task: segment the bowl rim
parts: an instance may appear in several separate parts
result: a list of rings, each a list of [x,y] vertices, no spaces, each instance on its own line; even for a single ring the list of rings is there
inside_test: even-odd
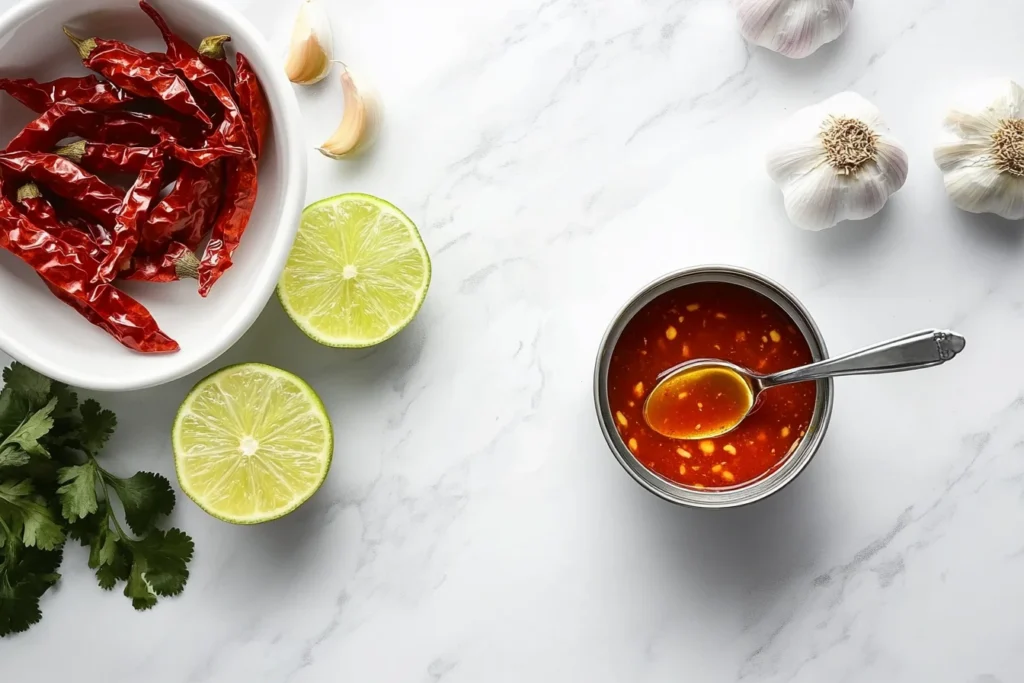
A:
[[[203,351],[186,362],[165,365],[147,374],[105,376],[91,375],[74,368],[56,366],[29,346],[0,329],[0,348],[14,359],[54,379],[82,389],[98,391],[131,391],[153,387],[176,380],[210,364],[226,352],[245,334],[262,312],[272,295],[296,237],[307,186],[307,159],[301,134],[302,120],[296,96],[282,69],[260,69],[261,64],[268,63],[273,52],[262,35],[240,11],[223,7],[214,0],[174,0],[178,4],[198,6],[231,28],[232,34],[243,38],[260,56],[253,61],[271,111],[274,137],[281,140],[284,194],[281,204],[281,218],[263,265],[248,286],[234,314],[226,318],[223,325],[211,334],[213,340]],[[56,0],[26,0],[0,15],[0,36],[5,35]],[[163,2],[154,0],[153,4],[159,7]],[[129,0],[125,4],[137,4]]]
[[[666,501],[688,507],[708,509],[724,509],[744,506],[763,500],[783,489],[800,475],[817,453],[829,426],[834,402],[834,384],[831,378],[818,380],[814,412],[806,434],[797,447],[780,466],[760,478],[741,486],[724,490],[699,490],[679,485],[650,470],[637,460],[628,449],[616,429],[608,398],[608,373],[612,352],[624,328],[640,310],[660,295],[681,287],[700,282],[724,282],[745,286],[764,295],[777,304],[790,316],[809,344],[814,362],[828,358],[828,351],[819,328],[808,311],[795,295],[773,280],[755,271],[736,266],[712,264],[686,268],[668,273],[651,282],[627,300],[612,319],[600,343],[595,362],[593,392],[597,417],[601,430],[610,449],[623,469],[642,487]]]

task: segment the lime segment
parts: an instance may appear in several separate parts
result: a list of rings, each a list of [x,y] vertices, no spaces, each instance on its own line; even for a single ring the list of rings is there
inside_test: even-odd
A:
[[[284,516],[309,499],[325,480],[333,455],[333,433],[331,424],[322,403],[311,387],[298,377],[273,367],[254,363],[228,367],[202,380],[189,394],[180,408],[173,426],[172,439],[177,475],[183,491],[205,511],[223,520],[240,524],[260,523]]]
[[[337,347],[366,347],[382,342],[398,333],[411,321],[421,307],[430,283],[431,266],[428,254],[416,227],[408,217],[388,202],[365,194],[344,194],[314,203],[304,210],[298,234],[278,287],[279,296],[287,313],[308,336],[325,345]]]

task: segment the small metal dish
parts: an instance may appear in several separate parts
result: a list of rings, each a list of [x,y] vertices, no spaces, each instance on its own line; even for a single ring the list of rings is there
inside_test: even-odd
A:
[[[612,354],[624,328],[640,310],[660,295],[680,287],[705,282],[723,282],[742,286],[764,295],[781,307],[807,340],[814,362],[828,357],[824,340],[810,314],[794,295],[770,279],[753,271],[731,266],[712,265],[689,268],[669,274],[650,284],[633,297],[615,316],[601,342],[595,366],[594,395],[598,419],[608,445],[623,468],[644,488],[667,501],[686,506],[711,509],[737,507],[761,500],[777,492],[796,478],[816,454],[829,424],[834,400],[832,379],[818,380],[814,412],[806,434],[782,464],[761,478],[730,489],[714,490],[700,490],[682,486],[666,479],[647,468],[635,458],[621,438],[615,424],[608,397],[608,374]]]

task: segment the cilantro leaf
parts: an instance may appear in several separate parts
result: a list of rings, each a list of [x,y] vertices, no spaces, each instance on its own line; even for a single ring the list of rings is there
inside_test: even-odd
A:
[[[137,560],[132,566],[124,591],[124,595],[132,600],[132,604],[135,610],[144,611],[156,606],[157,596],[150,587],[145,578],[145,567],[144,563]]]
[[[28,453],[13,447],[0,451],[0,468],[19,467],[28,463],[31,461],[31,457]]]
[[[28,403],[24,398],[17,395],[12,387],[6,385],[0,393],[0,436],[5,436],[17,428],[24,418],[26,413],[30,411],[30,407]]]
[[[144,534],[152,528],[160,515],[167,515],[171,513],[175,503],[174,494],[168,480],[161,475],[147,472],[140,472],[127,479],[121,479],[105,474],[104,479],[114,490],[121,501],[127,523],[135,534],[140,535]]]
[[[192,558],[194,547],[192,539],[182,531],[173,528],[165,532],[156,529],[143,539],[129,543],[133,559],[133,563],[123,595],[132,599],[133,608],[141,611],[149,609],[156,604],[158,596],[171,596],[179,594],[183,590],[189,575],[187,564]]]
[[[116,417],[113,412],[101,408],[97,401],[90,399],[82,403],[80,410],[82,420],[79,430],[79,443],[82,450],[92,455],[96,454],[101,450],[115,430],[117,424]]]
[[[34,488],[28,479],[18,482],[9,481],[0,483],[0,519],[13,534],[19,535],[25,546],[36,547],[45,550],[54,550],[62,544],[65,538],[63,530],[56,520],[51,510],[41,503],[41,499],[34,495]]]
[[[95,569],[98,582],[101,588],[108,590],[112,589],[117,582],[127,580],[129,576],[131,567],[131,558],[128,544],[120,539],[117,533],[106,526],[93,540],[90,546],[89,567]]]
[[[58,382],[52,382],[51,388],[53,397],[57,399],[57,404],[54,410],[53,415],[55,419],[62,419],[73,418],[77,419],[78,415],[78,399],[77,394],[68,387],[68,385]]]
[[[96,512],[98,508],[96,489],[98,469],[95,461],[90,459],[81,465],[63,468],[58,471],[58,483],[63,484],[57,490],[60,497],[63,517],[71,523]]]
[[[61,527],[57,522],[52,512],[47,508],[36,503],[30,503],[31,507],[23,506],[26,512],[24,519],[23,534],[23,541],[26,546],[39,548],[45,550],[52,550],[61,546],[65,539],[65,535]]]
[[[53,398],[44,407],[25,418],[0,444],[0,460],[17,458],[17,449],[30,456],[49,457],[49,453],[40,442],[52,429],[54,423],[51,415],[58,399]],[[19,464],[23,464],[28,461],[25,460]]]
[[[144,566],[146,580],[157,595],[164,596],[174,596],[182,592],[189,576],[187,564],[192,559],[194,551],[194,542],[187,534],[176,528],[171,528],[165,532],[161,530],[154,530],[144,538],[132,544],[136,563],[141,560]]]
[[[0,551],[0,637],[24,631],[41,619],[39,603],[41,597],[60,577],[57,571],[62,559],[61,549],[46,551],[16,545],[9,540]]]
[[[3,379],[6,386],[12,389],[15,394],[28,402],[31,408],[37,409],[45,404],[49,398],[51,390],[51,380],[43,375],[20,363],[16,362],[3,371]]]

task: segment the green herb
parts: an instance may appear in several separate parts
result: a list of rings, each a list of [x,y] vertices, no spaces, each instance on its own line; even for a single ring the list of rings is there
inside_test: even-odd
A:
[[[88,566],[94,570],[100,587],[109,590],[124,581],[124,594],[138,611],[151,608],[160,597],[177,595],[183,590],[189,574],[187,566],[193,555],[193,541],[182,530],[157,528],[158,521],[173,510],[175,498],[169,482],[159,474],[140,472],[128,478],[117,477],[102,467],[96,458],[116,428],[116,417],[91,399],[79,404],[77,396],[67,386],[51,380],[16,362],[2,373],[5,386],[0,393],[0,637],[26,630],[41,619],[40,598],[58,579],[65,538],[72,538],[89,548]],[[124,519],[120,521],[111,502],[116,498]]]

